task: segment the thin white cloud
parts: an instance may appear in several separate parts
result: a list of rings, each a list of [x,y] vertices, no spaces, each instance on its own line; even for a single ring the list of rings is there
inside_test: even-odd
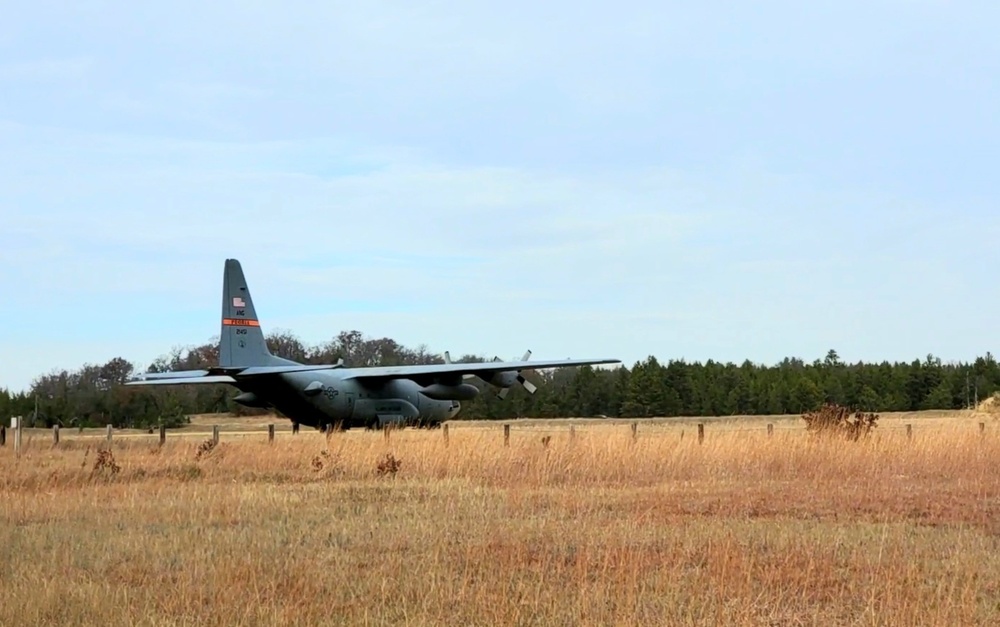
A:
[[[95,60],[90,57],[72,57],[70,58],[48,58],[0,62],[0,82],[65,82],[70,81],[77,82],[85,79],[94,71]]]
[[[266,256],[293,260],[303,252],[294,242],[306,242],[320,251],[327,245],[339,264],[389,254],[400,262],[458,258],[471,259],[471,269],[502,274],[506,267],[521,268],[525,276],[551,276],[554,290],[561,271],[577,271],[581,259],[606,259],[609,264],[618,264],[626,253],[682,241],[686,235],[706,224],[711,216],[669,206],[678,180],[675,173],[655,171],[583,177],[492,168],[462,168],[387,162],[367,173],[321,176],[267,172],[266,162],[273,158],[283,170],[285,146],[275,152],[270,144],[170,146],[177,163],[193,163],[189,168],[126,165],[157,152],[155,138],[129,148],[112,148],[119,140],[95,137],[91,140],[105,161],[81,165],[79,171],[50,173],[51,186],[42,175],[30,195],[35,209],[9,212],[5,217],[6,228],[37,233],[36,246],[47,246],[49,259],[60,249],[66,262],[79,254],[91,259],[170,254],[179,244],[198,250],[274,250]],[[362,281],[359,291],[377,292],[386,287],[419,294],[413,266],[373,283]],[[100,220],[72,199],[82,196],[116,198],[100,211]],[[117,290],[94,274],[91,283],[77,276],[76,290]],[[56,142],[83,156],[88,150],[79,137]],[[239,153],[246,170],[235,170],[226,157]],[[42,162],[52,145],[47,141],[33,159]],[[517,277],[501,277],[493,287],[503,293],[503,284]],[[209,162],[203,161],[206,153],[216,154]]]

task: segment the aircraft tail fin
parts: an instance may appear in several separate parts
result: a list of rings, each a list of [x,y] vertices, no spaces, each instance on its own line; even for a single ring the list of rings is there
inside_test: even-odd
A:
[[[233,367],[271,366],[292,364],[296,363],[272,355],[268,349],[239,260],[227,259],[225,263],[223,292],[222,317],[219,352],[219,367]]]

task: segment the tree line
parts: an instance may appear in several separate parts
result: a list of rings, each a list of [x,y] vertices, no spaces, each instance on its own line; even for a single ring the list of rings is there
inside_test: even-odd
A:
[[[615,368],[580,367],[526,373],[540,388],[533,396],[517,385],[505,399],[498,399],[493,388],[474,378],[483,391],[475,400],[464,402],[459,419],[507,419],[522,416],[553,417],[626,417],[796,414],[811,411],[826,402],[874,412],[961,408],[1000,391],[1000,366],[989,352],[970,363],[944,363],[932,355],[909,362],[846,363],[831,349],[824,358],[810,362],[790,357],[772,365],[751,363],[691,362],[676,358],[664,363],[652,356],[636,363]],[[136,387],[122,385],[136,373],[206,368],[218,364],[218,340],[203,345],[172,350],[143,369],[118,356],[102,365],[87,364],[73,371],[56,371],[37,377],[27,391],[15,393],[0,388],[0,418],[21,414],[36,426],[104,426],[147,428],[162,423],[173,427],[184,423],[191,414],[229,412],[244,416],[262,412],[233,404],[234,388],[224,385]],[[342,358],[348,367],[444,363],[443,357],[424,346],[410,349],[389,338],[368,338],[358,331],[346,331],[318,346],[307,346],[290,332],[280,331],[266,336],[269,349],[277,355],[307,364],[335,363]],[[486,361],[485,355],[463,355],[455,361]]]

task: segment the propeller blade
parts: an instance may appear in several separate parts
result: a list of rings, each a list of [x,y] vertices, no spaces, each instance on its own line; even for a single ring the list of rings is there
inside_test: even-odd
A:
[[[522,385],[529,394],[535,394],[537,390],[537,386],[525,378],[522,374],[525,369],[516,370],[516,381]],[[505,399],[509,392],[509,388],[505,387],[496,392],[499,399]],[[532,352],[529,348],[520,360],[522,362],[528,361],[531,356]],[[495,362],[501,361],[499,357],[495,356],[493,360]]]

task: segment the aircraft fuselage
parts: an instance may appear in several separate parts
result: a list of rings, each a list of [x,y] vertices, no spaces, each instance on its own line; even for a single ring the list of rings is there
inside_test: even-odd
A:
[[[272,406],[297,423],[315,427],[330,425],[346,428],[359,427],[379,428],[391,424],[434,426],[457,415],[462,405],[455,399],[432,399],[425,394],[428,389],[408,379],[392,379],[377,387],[365,386],[352,379],[345,379],[341,370],[288,373],[258,381],[239,380],[236,385],[243,393],[236,400],[244,405],[259,407]],[[467,387],[463,392],[468,398],[469,392]]]

